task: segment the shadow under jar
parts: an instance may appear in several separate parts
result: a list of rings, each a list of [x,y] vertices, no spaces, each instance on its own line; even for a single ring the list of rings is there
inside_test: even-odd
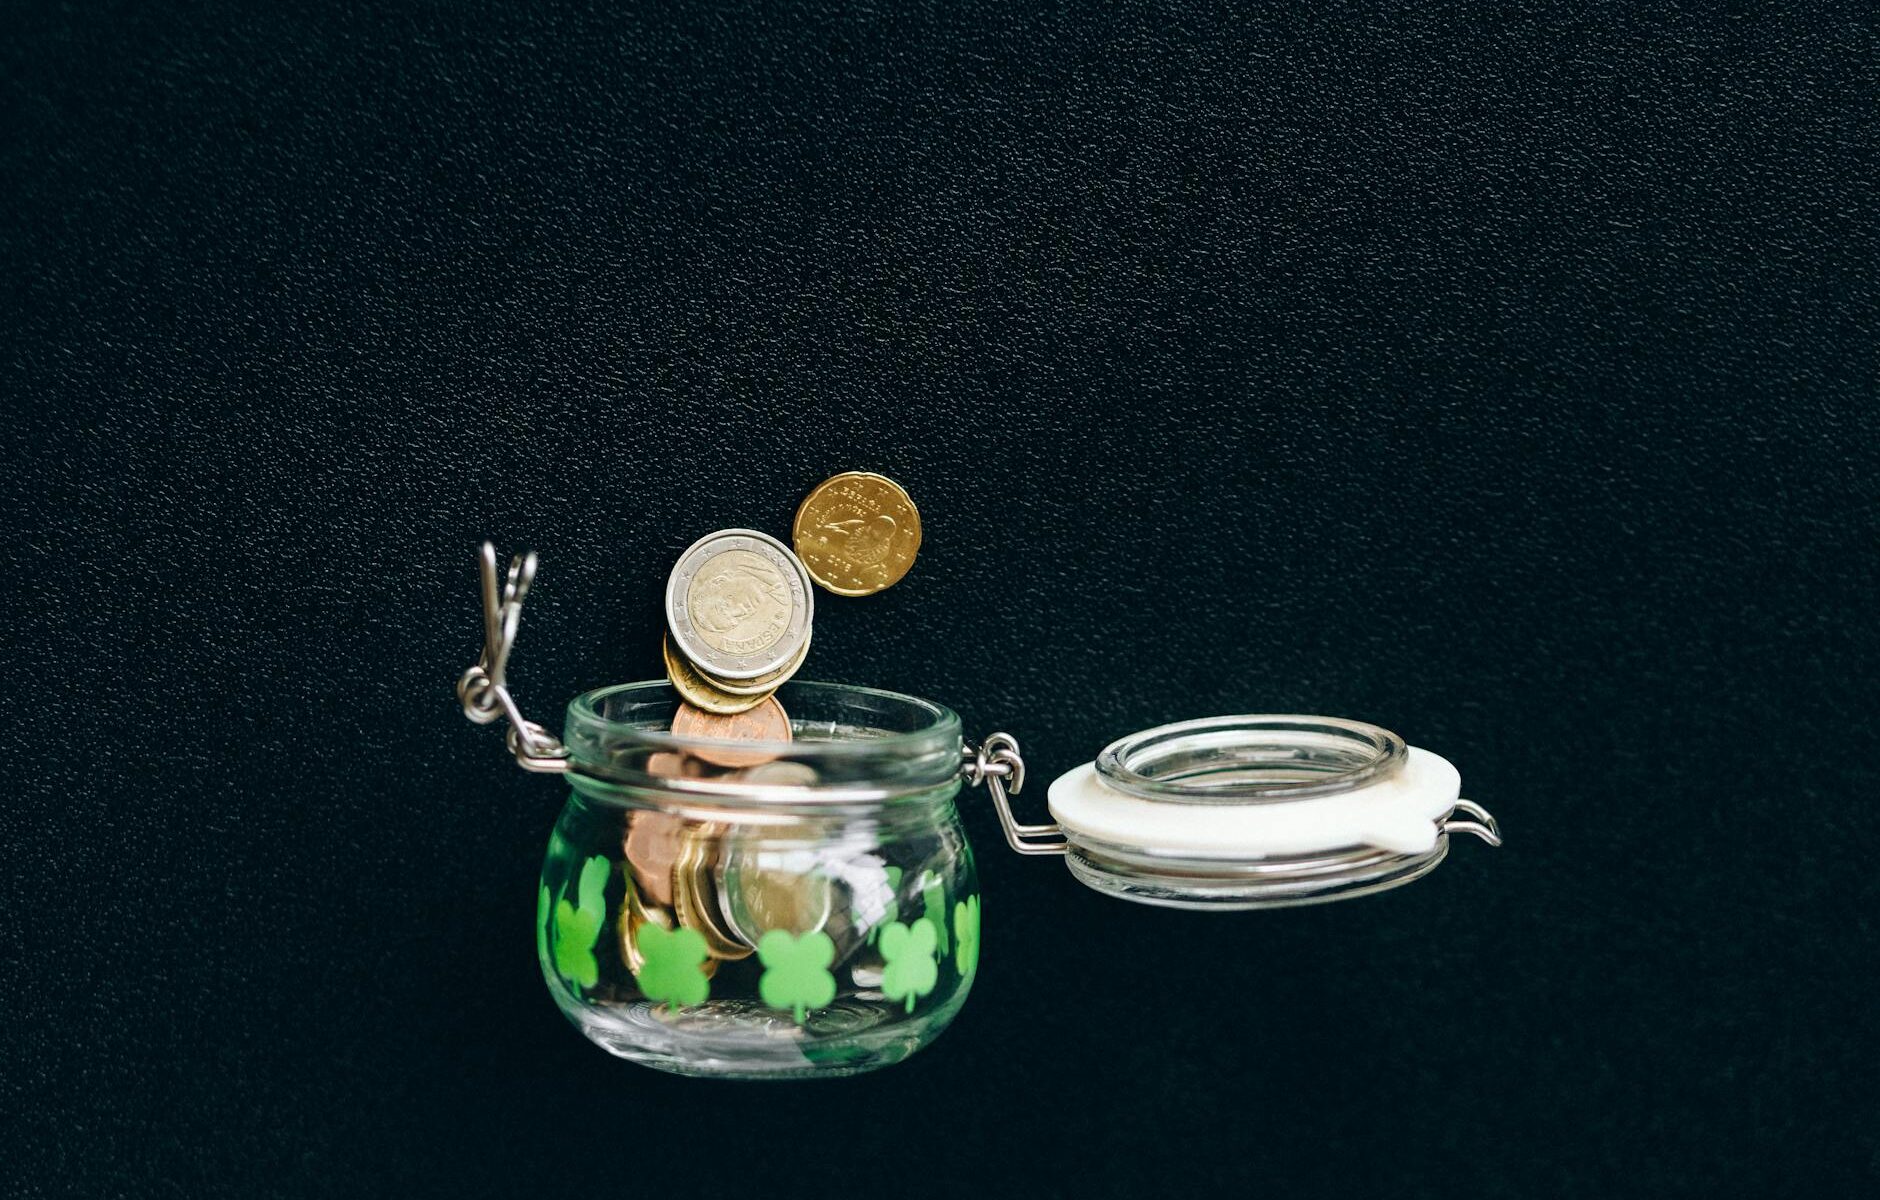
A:
[[[588,1038],[622,1058],[680,1074],[750,1078],[848,1075],[895,1063],[934,1039],[963,1004],[977,966],[980,900],[973,862],[953,801],[961,782],[961,726],[953,711],[921,699],[858,687],[793,681],[777,691],[796,740],[766,743],[681,737],[669,732],[680,699],[667,683],[614,686],[578,696],[569,706],[565,731],[571,792],[550,840],[538,895],[537,942],[542,971],[559,1007]]]

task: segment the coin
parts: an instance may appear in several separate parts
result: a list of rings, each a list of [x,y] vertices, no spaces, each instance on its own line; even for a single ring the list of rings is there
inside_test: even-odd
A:
[[[631,973],[637,976],[644,970],[646,962],[637,945],[637,936],[640,929],[650,922],[670,931],[674,926],[673,914],[665,907],[646,905],[635,886],[633,873],[624,871],[624,918],[618,922],[618,939],[622,958]],[[708,978],[715,974],[719,960],[708,958],[701,966],[701,972]]]
[[[807,657],[810,641],[807,637],[794,659],[783,668],[749,680],[735,681],[723,680],[693,668],[699,676],[714,691],[732,696],[761,697],[769,695],[795,674]]]
[[[688,548],[675,564],[666,588],[667,624],[679,652],[702,672],[727,681],[750,680],[786,667],[802,648],[813,624],[813,595],[807,571],[792,551],[773,538],[753,530],[729,529],[707,535]]]
[[[681,926],[699,931],[705,942],[708,954],[715,959],[735,961],[753,954],[755,944],[740,941],[720,924],[719,907],[713,878],[722,832],[721,826],[699,825],[685,832],[680,856],[673,866],[671,879],[675,913]]]
[[[882,590],[904,578],[915,558],[922,538],[919,513],[907,492],[891,479],[870,472],[844,472],[822,482],[801,502],[793,521],[793,539],[797,553],[817,585],[842,596],[865,596]]]
[[[689,755],[668,751],[658,751],[646,757],[644,769],[646,774],[664,778],[698,778],[702,773],[703,765]]]
[[[684,701],[693,707],[711,713],[726,715],[741,713],[760,705],[769,693],[769,689],[750,695],[733,694],[722,690],[704,676],[682,654],[676,653],[669,633],[662,641],[662,650],[668,679]]]
[[[721,912],[733,932],[740,940],[754,942],[766,932],[779,929],[797,934],[824,929],[833,911],[833,887],[812,852],[795,848],[783,849],[733,845],[722,855],[718,877]]]
[[[627,815],[627,831],[623,840],[623,851],[639,893],[659,905],[673,905],[672,874],[683,848],[684,821],[672,814],[651,810],[632,810]]]
[[[745,712],[730,715],[710,713],[688,704],[681,704],[671,721],[671,733],[678,737],[709,740],[713,744],[688,746],[688,750],[695,757],[723,767],[746,767],[772,761],[777,753],[768,749],[741,749],[728,744],[733,742],[786,743],[793,739],[788,715],[773,695]]]

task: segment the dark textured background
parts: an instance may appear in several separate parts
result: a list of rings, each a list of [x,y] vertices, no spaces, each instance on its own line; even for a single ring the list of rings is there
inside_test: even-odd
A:
[[[9,5],[4,21],[4,722],[4,1179],[22,1195],[496,1195],[1073,1194],[1634,1195],[1864,1191],[1880,1160],[1873,966],[1880,397],[1876,384],[1876,36],[1862,6],[1503,5],[1492,19],[1428,2],[1283,15],[1244,3],[1046,8],[808,1],[785,5]],[[450,695],[480,641],[471,554],[481,536],[544,556],[513,676],[524,705],[550,723],[576,690],[656,673],[659,583],[680,547],[726,523],[783,532],[808,486],[850,466],[889,472],[918,498],[929,534],[914,574],[879,598],[822,601],[810,675],[903,689],[954,704],[974,733],[1010,728],[1043,780],[1145,723],[1232,710],[1320,711],[1375,719],[1452,758],[1510,832],[1499,853],[1467,841],[1432,878],[1385,898],[1271,915],[1182,915],[1111,902],[1002,847],[982,794],[967,797],[990,916],[976,994],[937,1047],[880,1076],[824,1085],[714,1085],[613,1062],[562,1022],[532,961],[534,879],[561,785],[519,773]]]

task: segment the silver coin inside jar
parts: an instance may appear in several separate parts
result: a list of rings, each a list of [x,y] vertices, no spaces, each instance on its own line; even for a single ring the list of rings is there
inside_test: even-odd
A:
[[[699,539],[680,556],[668,580],[665,596],[667,623],[673,639],[686,658],[711,675],[731,680],[751,679],[785,667],[795,658],[810,636],[813,616],[813,596],[807,571],[791,550],[775,539],[754,530],[728,528]]]

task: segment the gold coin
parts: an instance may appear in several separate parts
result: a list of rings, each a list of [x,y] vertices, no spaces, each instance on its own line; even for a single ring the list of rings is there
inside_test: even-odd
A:
[[[625,906],[623,919],[618,922],[618,938],[622,958],[631,973],[636,976],[645,968],[645,960],[637,945],[637,932],[648,923],[654,924],[669,931],[674,927],[673,914],[666,908],[646,905],[638,894],[631,872],[623,872],[625,880]],[[709,957],[700,969],[707,978],[713,977],[719,961]]]
[[[705,712],[728,715],[740,713],[756,707],[769,696],[768,690],[755,695],[739,695],[722,691],[706,680],[690,661],[677,651],[669,635],[662,639],[662,650],[668,679],[686,703]]]
[[[735,768],[758,765],[776,759],[776,753],[766,749],[739,749],[732,742],[785,743],[792,741],[792,729],[788,715],[773,695],[749,710],[734,714],[709,713],[687,704],[680,705],[672,720],[670,730],[675,737],[702,739],[705,744],[687,746],[690,755],[716,765]]]
[[[736,961],[752,955],[754,947],[738,940],[719,923],[713,874],[722,832],[720,826],[702,825],[693,827],[686,833],[682,850],[672,869],[672,887],[675,914],[681,927],[695,930],[704,938],[708,955],[717,960]]]
[[[800,504],[793,523],[793,540],[797,554],[817,584],[835,594],[854,597],[872,594],[891,586],[905,575],[913,563],[922,538],[918,511],[905,490],[889,478],[869,472],[844,472],[820,483]]]
[[[715,676],[692,663],[694,672],[713,690],[733,696],[766,697],[794,675],[806,658],[810,642],[807,636],[803,646],[792,660],[782,668],[751,680],[731,681]]]

